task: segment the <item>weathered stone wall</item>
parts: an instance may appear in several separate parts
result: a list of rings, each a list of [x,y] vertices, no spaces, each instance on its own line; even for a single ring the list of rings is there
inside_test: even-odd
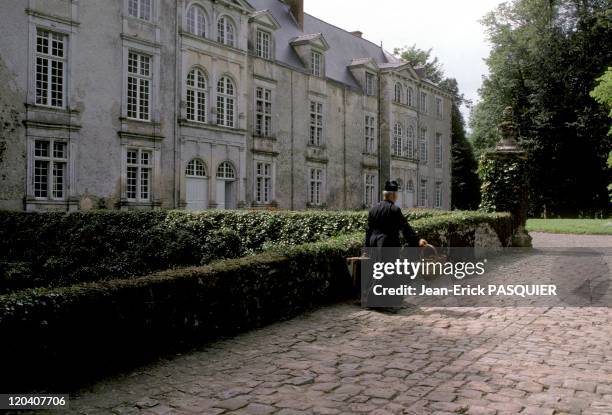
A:
[[[377,195],[384,181],[398,176],[391,166],[389,150],[391,135],[389,125],[391,95],[387,86],[381,92],[385,107],[379,112],[379,96],[367,97],[362,91],[252,56],[248,36],[254,32],[247,13],[216,2],[201,2],[211,23],[224,13],[236,23],[236,49],[214,42],[214,24],[209,25],[209,39],[204,40],[185,34],[185,12],[188,1],[153,1],[153,22],[143,22],[127,16],[124,0],[107,2],[58,0],[29,2],[30,10],[21,2],[8,2],[0,16],[0,82],[9,86],[0,98],[1,129],[5,146],[1,168],[0,208],[35,210],[70,210],[98,208],[183,208],[186,204],[186,164],[195,157],[205,161],[208,179],[208,207],[213,208],[221,203],[215,176],[218,165],[227,160],[234,166],[236,177],[233,190],[233,207],[253,206],[256,161],[273,163],[274,198],[277,206],[288,209],[307,209],[308,168],[317,167],[324,169],[323,208],[363,208],[364,176],[366,171],[378,177]],[[37,26],[67,33],[66,108],[58,109],[35,105],[35,82],[32,69]],[[68,143],[69,157],[66,197],[62,200],[39,200],[33,196],[31,149],[36,138],[63,140]],[[128,49],[152,55],[151,123],[129,120],[126,116],[126,64]],[[126,151],[128,147],[153,151],[152,201],[141,204],[126,199]],[[209,124],[186,122],[185,78],[194,66],[203,69],[207,77]],[[237,90],[235,116],[236,124],[234,129],[214,125],[217,81],[224,74],[232,78]],[[430,193],[436,177],[445,183],[443,207],[450,208],[450,120],[447,115],[441,122],[425,115],[420,122],[429,124],[429,131],[443,132],[445,167],[442,172],[429,168],[418,173],[430,177]],[[270,140],[254,137],[254,89],[258,84],[273,90],[273,136]],[[324,104],[324,148],[308,146],[311,98]],[[375,155],[364,155],[364,119],[366,114],[375,115],[378,151]],[[450,113],[450,101],[445,101],[445,115]],[[430,93],[430,115],[435,107]],[[433,142],[430,138],[430,156],[434,154]],[[427,204],[433,207],[433,193]]]
[[[23,122],[23,101],[17,92],[16,77],[5,65],[0,54],[0,85],[2,85],[2,92],[0,96],[0,209],[8,209],[15,210],[23,208],[23,190],[26,174],[26,149]]]

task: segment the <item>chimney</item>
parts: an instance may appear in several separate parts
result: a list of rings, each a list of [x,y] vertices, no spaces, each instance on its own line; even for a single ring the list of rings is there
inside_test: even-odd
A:
[[[304,0],[286,0],[286,3],[289,5],[291,13],[295,19],[299,27],[303,32],[304,28]]]
[[[362,38],[363,34],[363,32],[359,31],[352,31],[354,32],[349,32],[353,35],[357,37]]]

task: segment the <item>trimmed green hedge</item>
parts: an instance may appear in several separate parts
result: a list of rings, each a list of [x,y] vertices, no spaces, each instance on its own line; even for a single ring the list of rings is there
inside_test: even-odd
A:
[[[411,225],[417,233],[431,244],[438,246],[469,247],[478,246],[477,233],[490,232],[493,236],[488,243],[493,245],[506,247],[510,245],[512,236],[514,232],[514,227],[511,214],[505,213],[489,213],[465,211],[456,211],[451,214],[428,217],[413,221]],[[347,241],[353,244],[363,244],[365,234],[361,232],[345,235]],[[278,252],[288,247],[280,246]]]
[[[143,363],[164,352],[173,351],[210,339],[263,325],[284,318],[289,318],[310,307],[344,298],[353,293],[345,258],[359,254],[364,234],[360,231],[318,242],[294,246],[278,246],[259,254],[236,259],[217,261],[205,266],[169,270],[142,277],[85,283],[65,287],[29,289],[0,296],[0,332],[3,336],[0,346],[0,366],[4,370],[0,380],[0,390],[15,390],[22,391],[53,386],[59,392],[72,383],[79,384],[94,372],[98,377],[110,370]],[[512,236],[512,217],[507,214],[489,214],[474,212],[457,212],[452,214],[415,220],[412,225],[425,238],[439,245],[458,241],[464,246],[475,243],[476,228],[489,226],[503,246]]]
[[[203,265],[217,259],[239,257],[265,249],[274,244],[298,245],[364,229],[367,217],[365,212],[341,212],[325,211],[303,212],[227,211],[209,211],[198,213],[159,210],[146,212],[141,211],[123,212],[104,211],[84,213],[32,213],[0,211],[0,293],[31,287],[64,286],[80,282],[95,281],[119,277],[141,276],[156,271],[175,267]],[[411,210],[406,212],[410,220],[449,214],[447,212],[424,210]]]
[[[107,371],[144,362],[156,355],[220,336],[255,327],[284,318],[291,317],[312,306],[344,298],[351,294],[352,287],[345,261],[346,257],[358,254],[361,245],[346,236],[328,241],[303,245],[285,250],[283,254],[269,252],[249,257],[215,262],[207,266],[164,271],[146,277],[90,283],[52,289],[34,289],[0,296],[0,333],[4,333],[0,348],[0,389],[21,391],[50,386],[62,390],[70,382],[81,383],[91,372],[99,376]]]

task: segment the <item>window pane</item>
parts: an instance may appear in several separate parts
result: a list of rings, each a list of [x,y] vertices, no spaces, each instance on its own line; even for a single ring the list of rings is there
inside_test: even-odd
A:
[[[53,147],[53,157],[56,158],[62,159],[66,158],[66,150],[67,146],[66,143],[60,142],[54,142]]]
[[[35,157],[49,157],[49,142],[47,141],[41,141],[37,140],[36,142],[35,140]]]
[[[141,165],[145,166],[150,165],[150,163],[151,153],[149,152],[144,151],[142,152],[141,153]]]
[[[139,110],[139,118],[143,120],[149,120],[149,80],[140,79],[140,86],[139,93],[140,91]]]
[[[62,162],[53,162],[53,198],[64,198],[64,190],[65,170],[66,164]]]
[[[46,54],[48,54],[49,50],[49,32],[45,31],[41,29],[37,29],[37,53]]]
[[[127,199],[136,199],[137,185],[137,181],[138,167],[127,167]]]
[[[134,73],[134,74],[138,73],[138,57],[137,53],[129,52],[128,57],[128,73]]]
[[[49,60],[41,57],[37,57],[36,66],[36,103],[39,104],[46,105],[48,100],[48,82]]]
[[[141,168],[140,181],[140,199],[143,200],[147,200],[149,199],[150,189],[150,169],[143,168],[142,170]]]
[[[133,17],[138,17],[138,1],[140,0],[128,0],[128,14]]]
[[[151,0],[139,0],[140,2],[140,9],[141,7],[140,14],[140,18],[146,20],[150,20],[151,18]]]
[[[34,167],[34,193],[35,197],[48,197],[48,170],[49,162],[41,160],[35,160]]]
[[[127,153],[127,163],[130,164],[138,164],[138,152],[135,150],[129,150]]]

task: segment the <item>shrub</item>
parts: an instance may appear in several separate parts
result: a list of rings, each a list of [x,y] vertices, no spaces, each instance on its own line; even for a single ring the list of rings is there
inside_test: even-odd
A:
[[[314,305],[345,298],[353,292],[345,258],[358,255],[364,235],[361,230],[323,241],[274,249],[247,257],[217,261],[204,266],[168,270],[142,277],[83,283],[65,287],[28,289],[0,296],[0,333],[7,333],[0,345],[0,365],[3,369],[0,388],[26,389],[51,384],[60,391],[69,382],[80,383],[88,372],[101,375],[103,371],[144,362],[161,352],[173,350],[222,335],[228,335],[284,318],[288,318]],[[482,225],[490,226],[498,236],[501,245],[512,235],[512,218],[507,214],[490,214],[474,212],[457,212],[450,215],[429,216],[413,222],[413,227],[425,238],[440,244],[455,240],[474,244],[476,229]],[[163,248],[173,252],[192,249],[194,243],[190,239],[176,242],[180,248]],[[232,241],[239,233],[234,232],[226,241]]]
[[[156,211],[54,213],[0,212],[0,292],[30,287],[63,286],[78,282],[95,281],[118,277],[133,277],[164,269],[183,266],[202,265],[221,258],[234,258],[260,251],[274,244],[298,245],[364,229],[367,217],[365,212],[316,211],[310,212],[210,211],[195,213],[162,210]],[[417,210],[406,213],[412,220],[447,213],[428,210]]]
[[[82,376],[145,361],[160,352],[173,350],[222,335],[228,335],[284,318],[291,317],[309,307],[347,297],[353,289],[344,258],[357,254],[360,246],[346,237],[333,240],[293,247],[282,254],[268,252],[249,257],[215,262],[203,267],[169,270],[143,277],[79,284],[68,287],[31,289],[0,296],[0,332],[7,334],[0,343],[0,365],[3,369],[0,388],[24,390],[39,386],[52,385],[60,390],[69,382],[82,383]]]

